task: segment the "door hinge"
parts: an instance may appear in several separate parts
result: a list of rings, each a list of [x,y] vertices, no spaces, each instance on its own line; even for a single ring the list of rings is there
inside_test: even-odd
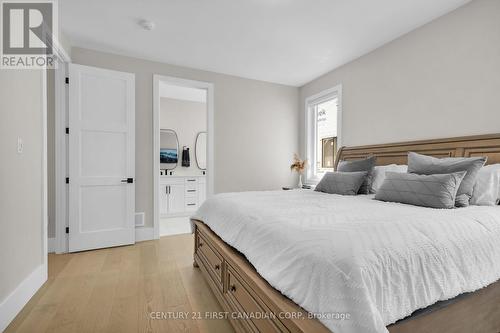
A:
[[[69,127],[66,127],[65,130],[66,134],[69,134]]]
[[[65,83],[68,84],[69,84],[69,77],[66,77],[65,79]]]
[[[69,184],[69,177],[66,177],[66,184]]]
[[[69,227],[66,227],[66,231],[65,229],[67,235],[68,233],[69,235]]]

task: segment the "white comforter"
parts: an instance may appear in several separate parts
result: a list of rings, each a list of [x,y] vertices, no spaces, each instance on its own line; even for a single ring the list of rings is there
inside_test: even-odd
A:
[[[323,324],[336,333],[355,332],[387,332],[386,326],[438,301],[452,298],[462,293],[477,290],[500,279],[500,207],[472,207],[449,210],[439,210],[373,200],[371,196],[341,196],[308,191],[268,191],[218,194],[204,203],[193,218],[200,219],[225,241],[243,253],[263,278],[278,290],[318,318]]]

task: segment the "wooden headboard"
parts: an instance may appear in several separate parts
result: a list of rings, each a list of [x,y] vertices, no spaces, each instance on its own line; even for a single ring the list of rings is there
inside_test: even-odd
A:
[[[500,163],[500,134],[485,135],[428,140],[404,142],[374,145],[345,147],[339,149],[335,166],[342,160],[351,160],[363,158],[370,156],[377,156],[377,165],[400,164],[407,164],[407,153],[411,151],[440,158],[447,157],[465,157],[484,156],[488,157],[487,164]]]

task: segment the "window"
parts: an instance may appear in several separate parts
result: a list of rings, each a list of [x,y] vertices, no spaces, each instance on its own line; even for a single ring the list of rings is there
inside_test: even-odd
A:
[[[337,86],[333,88],[316,95],[306,98],[306,155],[309,162],[309,167],[306,174],[306,182],[313,183],[317,183],[326,171],[333,171],[340,138],[341,110],[341,86]]]

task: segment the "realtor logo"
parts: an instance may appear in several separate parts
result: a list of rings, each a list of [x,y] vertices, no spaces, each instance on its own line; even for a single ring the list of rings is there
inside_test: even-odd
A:
[[[57,6],[55,2],[50,0],[42,1],[33,1],[27,2],[8,0],[1,0],[1,7],[2,28],[1,39],[1,68],[21,69],[54,68],[54,58],[53,51],[54,41],[57,37],[57,31],[55,23],[55,10]]]

